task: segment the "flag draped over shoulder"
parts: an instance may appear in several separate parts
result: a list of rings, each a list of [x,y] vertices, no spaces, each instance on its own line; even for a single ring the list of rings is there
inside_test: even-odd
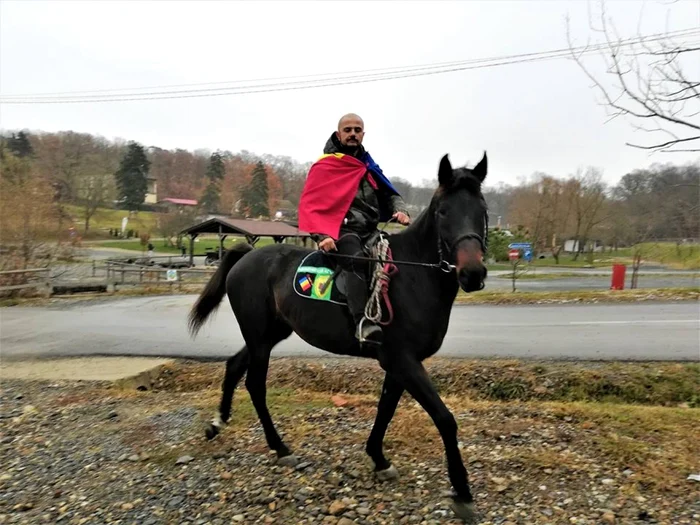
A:
[[[369,170],[373,178],[374,185],[381,185],[388,193],[399,194],[394,188],[368,153],[363,157],[363,161],[349,155],[337,153],[322,156],[310,169],[299,203],[299,229],[311,233],[326,234],[337,240],[342,222],[350,207],[362,178]]]

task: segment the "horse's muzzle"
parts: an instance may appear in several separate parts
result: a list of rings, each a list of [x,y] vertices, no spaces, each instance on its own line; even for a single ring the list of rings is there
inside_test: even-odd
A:
[[[481,290],[484,288],[484,283],[487,273],[485,266],[481,265],[481,268],[469,269],[463,269],[458,272],[458,278],[460,286],[464,292],[468,293]]]
[[[460,243],[457,250],[456,267],[458,279],[460,286],[464,292],[468,293],[484,289],[484,281],[487,275],[487,270],[483,262],[483,255],[480,242],[473,239],[467,239]]]

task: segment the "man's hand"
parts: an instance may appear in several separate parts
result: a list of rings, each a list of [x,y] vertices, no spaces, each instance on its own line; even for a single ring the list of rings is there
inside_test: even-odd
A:
[[[410,219],[408,215],[402,212],[398,212],[393,215],[393,216],[399,223],[403,225],[407,225],[410,223]]]
[[[318,244],[318,247],[322,250],[326,252],[332,251],[336,251],[337,250],[335,242],[333,238],[329,237],[328,237],[324,239]]]

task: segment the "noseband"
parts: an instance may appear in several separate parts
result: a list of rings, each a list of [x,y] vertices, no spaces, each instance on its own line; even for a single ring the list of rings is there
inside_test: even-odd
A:
[[[468,233],[459,237],[449,246],[443,239],[438,230],[438,253],[440,260],[440,268],[449,273],[457,267],[453,264],[451,264],[445,259],[443,247],[451,259],[460,243],[466,240],[477,240],[481,247],[483,255],[486,255],[488,248],[488,214],[485,210],[484,215],[484,236],[483,238],[475,232]]]

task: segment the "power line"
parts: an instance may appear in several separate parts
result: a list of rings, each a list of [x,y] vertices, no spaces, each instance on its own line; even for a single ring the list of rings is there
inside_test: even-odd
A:
[[[296,79],[304,79],[316,77],[339,76],[375,73],[397,73],[407,70],[415,70],[463,65],[507,59],[523,58],[554,53],[571,52],[567,49],[558,49],[549,51],[499,56],[495,57],[444,62],[407,66],[398,66],[330,73],[289,76],[285,77],[271,77],[259,79],[237,80],[169,85],[146,86],[131,88],[117,88],[77,91],[70,91],[13,95],[5,94],[2,98],[38,98],[45,97],[54,98],[58,95],[76,95],[103,94],[113,92],[118,92],[189,87],[209,86],[250,82],[255,83]],[[645,40],[652,41],[671,36],[691,36],[697,34],[700,30],[693,28],[665,33],[652,34],[645,37],[638,37],[622,40],[622,44],[630,44]],[[588,47],[589,51],[599,50],[605,44],[599,44]],[[580,51],[586,49],[585,45],[573,49]],[[315,81],[332,80],[319,78]],[[150,93],[142,93],[147,96]]]
[[[1,104],[54,104],[178,99],[210,97],[308,89],[425,76],[522,63],[564,58],[573,53],[590,53],[604,49],[608,44],[595,45],[495,57],[409,66],[370,69],[333,74],[333,73],[265,79],[161,86],[68,92],[49,93],[6,96],[0,98]],[[700,35],[700,29],[687,29],[663,34],[656,34],[623,40],[617,45],[628,46],[642,42],[651,42],[672,36],[694,37]],[[208,87],[172,90],[174,88],[196,86],[211,86],[248,82],[242,86]],[[162,90],[139,93],[133,91],[155,89]]]

